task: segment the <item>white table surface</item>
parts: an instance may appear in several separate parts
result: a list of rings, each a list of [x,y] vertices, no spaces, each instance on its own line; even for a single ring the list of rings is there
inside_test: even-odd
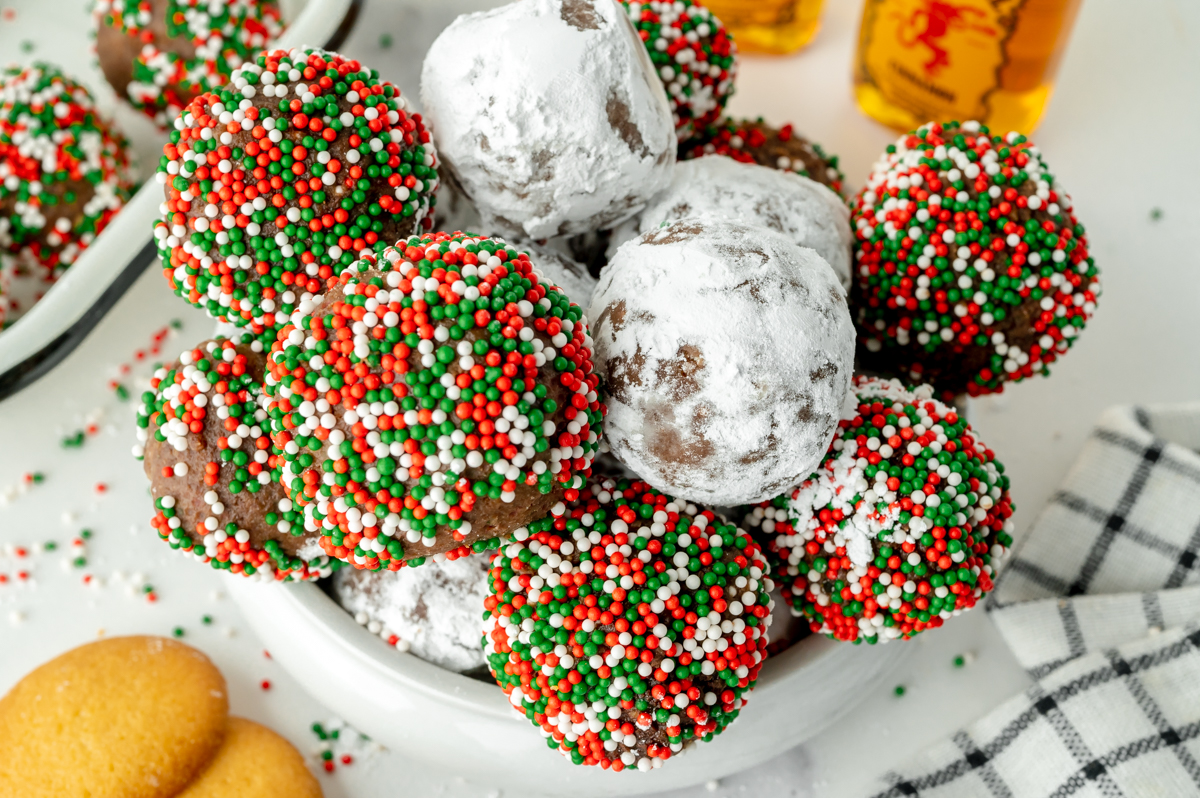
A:
[[[1098,412],[1110,404],[1166,402],[1200,397],[1200,356],[1191,332],[1200,297],[1200,258],[1190,237],[1200,226],[1200,155],[1200,5],[1190,0],[1085,0],[1049,111],[1035,137],[1086,224],[1106,288],[1097,316],[1050,380],[1035,379],[975,405],[974,421],[1012,474],[1021,531],[1058,485]],[[152,268],[68,360],[40,383],[0,405],[0,495],[26,472],[44,471],[45,481],[0,507],[0,636],[0,692],[40,662],[103,634],[169,634],[176,627],[217,662],[230,684],[233,712],[267,723],[307,752],[316,748],[310,725],[333,717],[266,657],[225,592],[225,576],[187,562],[161,543],[148,525],[151,507],[141,466],[128,455],[133,438],[132,404],[119,402],[106,384],[160,326],[177,317],[184,325],[164,344],[164,358],[208,335],[212,324],[171,296],[160,274]],[[866,699],[827,733],[754,771],[671,795],[857,797],[886,769],[1021,690],[1028,683],[985,615],[978,611],[906,644],[917,649],[892,681],[862,687]],[[789,59],[743,58],[733,113],[789,122],[840,155],[850,183],[857,186],[892,134],[859,114],[850,93],[849,67],[861,3],[828,0],[822,31],[810,48]],[[414,94],[418,53],[405,46],[445,23],[447,10],[490,5],[486,0],[456,0],[416,7],[369,0],[362,23],[345,48]],[[502,784],[470,783],[388,750],[319,776],[328,796],[497,796]],[[99,431],[77,449],[62,449],[60,438],[82,427],[100,411]],[[84,527],[93,530],[84,567],[72,567],[70,542]],[[149,357],[123,381],[136,396],[149,377]],[[153,584],[158,601],[150,603],[134,582]],[[957,670],[951,663],[961,653],[972,661]],[[45,540],[59,543],[55,552],[41,551]],[[18,545],[32,550],[24,559],[13,555]],[[897,683],[908,688],[902,699],[892,693]]]

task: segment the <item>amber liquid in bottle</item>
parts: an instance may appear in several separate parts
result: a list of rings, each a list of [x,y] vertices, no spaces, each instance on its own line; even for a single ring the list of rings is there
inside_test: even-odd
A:
[[[898,130],[911,130],[928,121],[978,119],[997,132],[1018,131],[1029,134],[1037,125],[1052,93],[1054,78],[1082,0],[866,0],[853,72],[856,98],[864,113]]]
[[[706,0],[705,4],[732,34],[740,51],[779,54],[791,53],[807,45],[817,32],[823,0]]]

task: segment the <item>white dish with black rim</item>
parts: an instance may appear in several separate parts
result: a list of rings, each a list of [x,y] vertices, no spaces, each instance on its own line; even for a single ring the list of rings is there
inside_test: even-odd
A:
[[[44,59],[56,64],[84,83],[95,96],[101,111],[116,118],[118,126],[130,137],[136,160],[141,162],[142,187],[62,277],[21,317],[0,334],[0,399],[30,385],[70,353],[149,265],[159,260],[151,233],[163,199],[161,186],[153,179],[156,152],[166,138],[133,110],[120,105],[100,73],[91,50],[91,18],[74,3],[37,1],[18,4],[14,18],[0,35],[0,53],[29,52],[25,60]],[[353,27],[362,0],[294,0],[280,3],[287,26],[274,46],[286,47],[315,44],[335,50]],[[63,45],[74,40],[76,47]]]

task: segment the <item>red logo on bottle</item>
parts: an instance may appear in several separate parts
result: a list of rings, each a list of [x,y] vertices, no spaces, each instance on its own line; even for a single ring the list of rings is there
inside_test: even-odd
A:
[[[922,65],[927,77],[934,77],[945,67],[950,65],[949,52],[940,42],[953,30],[972,30],[991,36],[998,36],[998,31],[990,25],[978,23],[979,18],[986,18],[986,13],[969,5],[958,5],[940,0],[924,0],[922,6],[913,11],[909,18],[901,23],[899,37],[900,45],[910,49],[922,44],[930,52],[930,58]]]

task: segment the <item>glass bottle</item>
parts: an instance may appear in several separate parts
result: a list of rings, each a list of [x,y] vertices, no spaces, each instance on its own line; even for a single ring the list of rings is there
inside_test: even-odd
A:
[[[996,131],[1031,132],[1038,123],[1053,90],[1054,79],[1082,0],[866,0],[854,66],[854,85],[857,102],[866,114],[898,130],[910,130],[928,121],[977,119]]]
[[[740,52],[787,54],[800,49],[811,41],[818,29],[823,0],[705,0],[705,4],[733,35]]]

